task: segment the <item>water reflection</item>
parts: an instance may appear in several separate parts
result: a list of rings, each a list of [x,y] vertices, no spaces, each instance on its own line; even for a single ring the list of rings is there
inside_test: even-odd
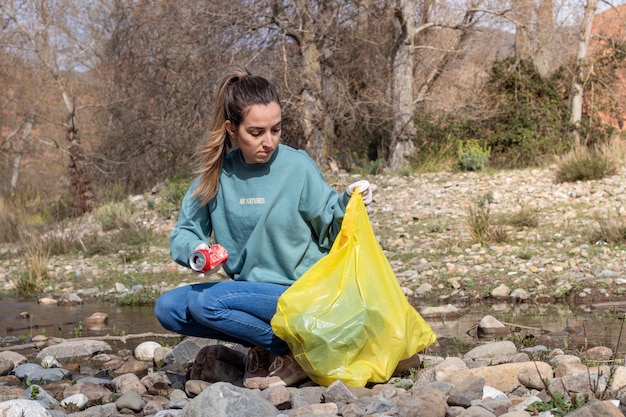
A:
[[[475,304],[463,307],[458,317],[434,318],[425,318],[438,337],[437,351],[451,353],[462,352],[482,341],[476,338],[476,325],[486,315],[491,315],[511,328],[508,338],[521,343],[524,339],[527,345],[537,344],[574,350],[601,345],[607,346],[618,351],[623,351],[623,340],[617,345],[621,333],[626,304],[606,303],[572,308],[567,305],[545,305],[500,303],[496,304]],[[91,302],[76,306],[50,306],[17,299],[0,299],[0,337],[13,336],[24,338],[40,334],[57,337],[71,338],[76,336],[91,337],[110,335],[124,335],[150,332],[166,333],[155,318],[152,306],[121,306],[109,303]],[[99,328],[91,328],[82,325],[83,321],[95,312],[105,312],[109,317],[107,325]]]
[[[50,337],[58,337],[69,338],[79,336],[83,337],[108,335],[123,335],[148,332],[165,332],[156,319],[151,306],[121,306],[109,303],[93,302],[72,306],[41,305],[33,302],[9,298],[0,299],[0,316],[2,320],[0,330],[0,336],[14,336],[22,338],[40,334],[44,334]],[[94,327],[83,326],[83,321],[89,316],[97,312],[104,312],[109,316],[107,325]]]
[[[487,340],[477,338],[476,326],[484,316],[491,315],[506,325],[510,330],[507,338],[528,346],[541,344],[551,348],[561,348],[565,350],[576,351],[590,347],[604,345],[616,351],[624,351],[624,336],[621,336],[623,321],[622,305],[598,305],[571,307],[565,304],[550,305],[517,304],[499,303],[467,306],[457,318],[426,319],[439,338],[439,350],[452,354],[465,351],[470,347]]]

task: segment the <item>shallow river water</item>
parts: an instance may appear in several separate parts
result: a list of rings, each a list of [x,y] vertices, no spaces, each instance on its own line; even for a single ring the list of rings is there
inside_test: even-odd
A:
[[[461,352],[481,341],[477,338],[476,325],[485,315],[491,315],[510,327],[509,338],[529,345],[542,344],[546,346],[580,350],[586,347],[601,345],[607,346],[619,352],[626,350],[621,334],[626,303],[615,303],[608,305],[571,308],[565,305],[499,304],[476,304],[464,307],[456,317],[435,318],[425,317],[428,323],[436,333],[441,349],[450,353]],[[0,299],[0,337],[15,336],[24,339],[38,334],[67,338],[77,337],[120,336],[150,332],[163,334],[168,332],[160,326],[154,315],[152,306],[121,306],[109,303],[91,302],[75,306],[40,305],[35,302],[9,298]],[[108,324],[98,328],[91,328],[83,325],[84,319],[96,312],[102,312],[108,314]]]

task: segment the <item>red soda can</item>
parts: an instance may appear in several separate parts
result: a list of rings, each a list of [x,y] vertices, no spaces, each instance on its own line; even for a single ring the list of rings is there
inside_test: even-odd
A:
[[[197,272],[204,273],[224,263],[228,260],[228,254],[225,248],[219,244],[215,244],[206,249],[200,249],[195,251],[191,257],[190,264],[191,269]]]

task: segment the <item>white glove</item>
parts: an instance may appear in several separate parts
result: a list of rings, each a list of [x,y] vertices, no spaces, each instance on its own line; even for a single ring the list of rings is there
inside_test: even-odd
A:
[[[367,205],[371,203],[373,199],[373,192],[372,187],[369,181],[365,180],[360,180],[348,185],[347,190],[348,195],[352,195],[354,191],[358,189],[362,196],[364,204]]]
[[[203,272],[196,271],[192,270],[197,277],[200,278],[204,278],[204,277],[215,273],[219,271],[222,266],[222,264],[219,265],[207,271]],[[193,252],[195,252],[194,253],[199,250],[204,249],[208,250],[210,247],[207,243],[202,243],[196,247]],[[192,264],[192,260],[193,254],[190,257],[189,264]]]

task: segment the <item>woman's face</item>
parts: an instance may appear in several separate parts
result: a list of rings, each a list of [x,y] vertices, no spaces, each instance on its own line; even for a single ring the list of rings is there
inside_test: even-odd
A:
[[[267,162],[275,151],[279,143],[281,132],[281,109],[278,103],[272,102],[266,105],[259,104],[250,106],[245,112],[242,122],[237,128],[228,121],[226,121],[226,128],[234,142],[240,149],[245,162],[248,164],[254,164]]]

